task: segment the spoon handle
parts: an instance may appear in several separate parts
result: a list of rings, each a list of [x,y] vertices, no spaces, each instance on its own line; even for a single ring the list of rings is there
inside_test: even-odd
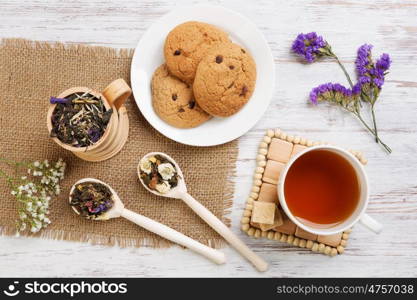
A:
[[[144,228],[173,242],[188,248],[202,255],[211,260],[217,264],[225,264],[225,257],[224,253],[204,245],[189,237],[165,225],[127,209],[123,209],[121,216],[134,223]]]
[[[207,223],[218,233],[243,256],[251,262],[255,266],[258,271],[263,272],[268,269],[268,265],[262,258],[257,255],[251,250],[223,223],[211,212],[209,210],[187,193],[184,193],[181,198],[189,207]]]

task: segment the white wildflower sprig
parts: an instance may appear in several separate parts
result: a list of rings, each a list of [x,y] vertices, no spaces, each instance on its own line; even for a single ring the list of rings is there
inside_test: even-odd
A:
[[[48,226],[51,222],[47,216],[49,213],[49,206],[51,197],[60,193],[60,182],[64,177],[66,164],[61,158],[57,162],[51,163],[47,160],[41,161],[36,161],[31,163],[19,162],[15,162],[0,158],[0,160],[10,166],[27,168],[27,176],[13,177],[0,170],[0,177],[4,177],[7,181],[11,189],[11,193],[16,199],[18,203],[18,211],[19,219],[16,221],[17,233],[23,231],[30,230],[33,234]]]

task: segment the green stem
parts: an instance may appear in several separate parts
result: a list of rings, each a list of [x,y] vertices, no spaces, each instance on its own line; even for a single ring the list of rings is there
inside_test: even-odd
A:
[[[376,137],[376,141],[378,142],[377,137],[378,139],[378,132],[376,122],[376,118],[374,108],[374,104],[371,105],[371,110],[373,122],[374,129]]]
[[[387,145],[378,137],[373,129],[368,126],[368,125],[363,119],[359,112],[353,112],[366,128],[367,130],[375,136],[376,142],[381,144],[385,149],[388,153],[392,153],[392,149]]]
[[[29,165],[25,162],[15,162],[15,161],[0,157],[0,161],[12,166],[18,167],[21,166],[26,166]]]
[[[353,88],[353,83],[348,73],[345,68],[336,55],[333,54],[333,55],[336,60],[338,64],[341,68],[345,75],[349,83],[351,88]]]
[[[376,103],[369,98],[368,96],[366,100],[363,98],[368,95],[363,94],[362,92],[360,96],[363,101],[368,101],[371,105],[371,109],[373,124],[374,129],[371,129],[363,119],[359,112],[359,110],[358,109],[356,113],[354,113],[362,123],[367,129],[367,130],[375,136],[375,141],[383,146],[388,153],[392,153],[392,152],[391,148],[384,143],[382,141],[379,137],[377,128],[376,123],[376,119],[374,109],[374,103]],[[348,73],[343,65],[338,58],[334,53],[330,53],[335,59],[338,64],[344,73],[351,87],[352,89],[353,87],[353,83]]]
[[[13,187],[13,180],[14,182],[13,178],[6,173],[4,171],[0,170],[0,177],[1,177],[5,178],[8,184],[12,189]]]

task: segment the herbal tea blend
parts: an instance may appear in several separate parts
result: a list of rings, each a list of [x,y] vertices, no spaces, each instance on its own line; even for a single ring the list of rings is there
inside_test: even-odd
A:
[[[106,212],[113,207],[114,202],[112,198],[112,193],[108,187],[100,183],[92,182],[84,182],[76,185],[71,195],[70,205],[76,208],[80,215],[88,219],[94,219]]]
[[[173,164],[169,160],[164,157],[160,155],[154,155],[156,156],[144,157],[140,162],[140,177],[143,181],[147,187],[160,193],[165,194],[178,185],[178,180],[179,176],[177,171]]]
[[[99,141],[103,135],[110,120],[113,110],[111,109],[107,110],[102,99],[87,92],[85,93],[74,93],[65,98],[60,98],[50,97],[50,104],[57,104],[51,118],[52,126],[51,137],[56,137],[63,143],[76,147],[88,147]]]

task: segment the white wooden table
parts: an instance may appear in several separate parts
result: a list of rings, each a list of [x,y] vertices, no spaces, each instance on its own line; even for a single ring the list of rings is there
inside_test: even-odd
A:
[[[255,22],[268,40],[274,56],[277,70],[277,85],[271,105],[263,120],[241,139],[231,228],[260,255],[270,262],[270,270],[262,275],[230,248],[224,249],[229,263],[219,267],[188,251],[173,247],[169,249],[133,248],[123,249],[60,241],[6,237],[0,237],[0,276],[233,276],[326,276],[417,276],[417,99],[417,1],[363,1],[359,0],[337,1],[316,0],[302,1],[246,1],[236,0],[228,1],[212,0],[212,4],[222,5],[242,13]],[[265,239],[254,240],[240,231],[240,220],[245,200],[250,188],[255,163],[254,159],[258,144],[266,129],[278,127],[295,134],[318,140],[330,141],[343,146],[363,151],[369,160],[367,168],[370,179],[372,192],[368,213],[386,225],[381,235],[375,235],[358,225],[354,228],[345,254],[332,258]],[[135,47],[144,32],[156,19],[177,6],[194,4],[198,1],[137,1],[95,0],[51,1],[31,0],[25,1],[1,0],[0,5],[0,38],[11,37],[117,47]],[[353,65],[357,48],[364,43],[373,43],[375,57],[386,51],[391,55],[393,63],[377,107],[380,135],[393,149],[393,154],[388,156],[373,141],[371,137],[352,116],[325,104],[315,107],[307,104],[307,94],[315,85],[329,81],[347,82],[336,64],[326,61],[309,65],[299,64],[288,48],[298,32],[316,31],[325,37],[353,75]]]

